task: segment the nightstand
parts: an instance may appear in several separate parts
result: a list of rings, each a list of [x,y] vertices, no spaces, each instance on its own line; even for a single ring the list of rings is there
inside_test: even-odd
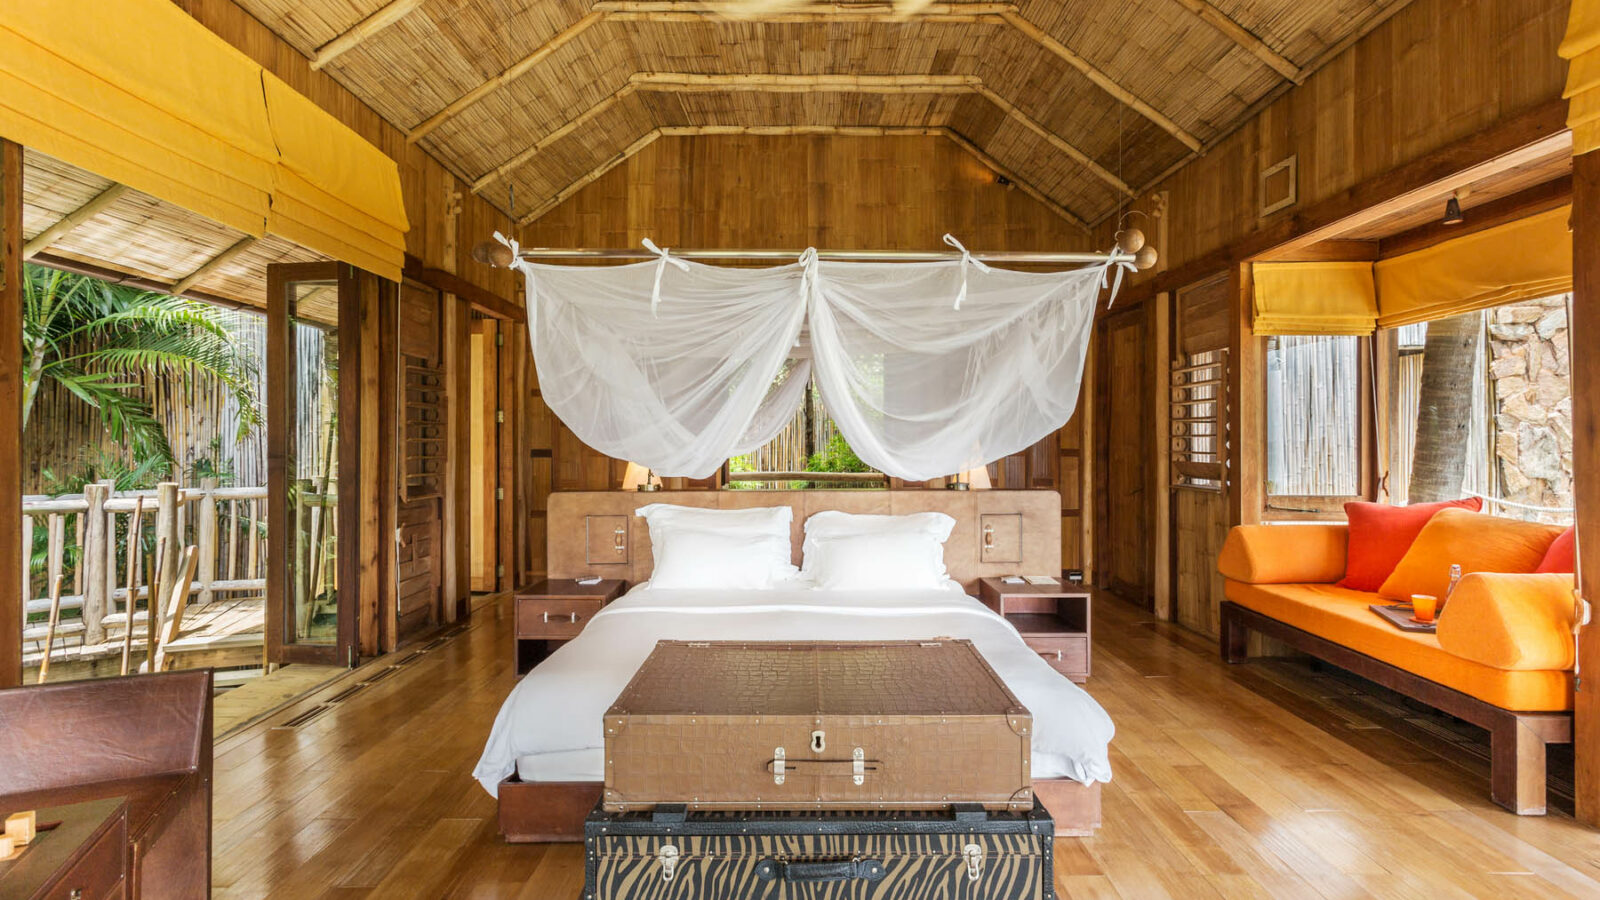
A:
[[[525,673],[562,643],[576,636],[597,612],[624,593],[625,582],[617,579],[604,579],[595,584],[583,585],[572,579],[549,579],[535,583],[529,590],[516,593],[514,597],[514,643],[517,674]]]
[[[127,868],[131,853],[128,835],[127,802],[122,796],[37,810],[38,823],[60,822],[53,830],[40,832],[16,860],[0,864],[0,895],[7,898],[108,900],[130,896]],[[16,809],[0,809],[0,819]]]
[[[1089,593],[1076,586],[1059,581],[1054,585],[1008,584],[996,577],[980,579],[980,601],[1001,615],[1017,629],[1028,646],[1043,657],[1052,667],[1075,682],[1082,683],[1089,677],[1091,617]]]

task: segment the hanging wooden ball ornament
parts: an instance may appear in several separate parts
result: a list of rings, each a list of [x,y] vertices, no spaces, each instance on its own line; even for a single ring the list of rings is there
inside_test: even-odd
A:
[[[1137,268],[1141,270],[1146,270],[1151,268],[1156,264],[1158,257],[1158,253],[1154,247],[1146,245],[1140,248],[1134,255],[1134,263]]]
[[[1118,249],[1124,253],[1135,254],[1145,246],[1146,239],[1141,229],[1131,228],[1120,230],[1116,233],[1116,241]]]
[[[471,254],[474,261],[497,268],[508,268],[514,260],[512,252],[509,247],[494,241],[483,241],[474,246]]]

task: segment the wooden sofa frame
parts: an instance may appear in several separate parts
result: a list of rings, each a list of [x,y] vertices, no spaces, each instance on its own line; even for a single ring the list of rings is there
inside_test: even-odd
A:
[[[498,785],[498,815],[501,834],[510,843],[576,842],[583,840],[583,821],[600,800],[603,792],[603,782],[522,782],[514,775]],[[1092,836],[1101,823],[1101,784],[1086,785],[1067,779],[1040,779],[1032,784],[1035,794],[1054,819],[1056,837]]]
[[[1573,742],[1573,721],[1571,712],[1518,712],[1504,709],[1229,601],[1221,603],[1220,651],[1224,660],[1232,665],[1248,661],[1248,636],[1252,630],[1491,732],[1491,797],[1496,803],[1520,815],[1543,815],[1546,811],[1546,744]]]
[[[0,809],[13,811],[55,806],[113,797],[127,798],[130,884],[127,896],[179,900],[201,900],[210,896],[212,823],[212,671],[200,669],[0,690]]]

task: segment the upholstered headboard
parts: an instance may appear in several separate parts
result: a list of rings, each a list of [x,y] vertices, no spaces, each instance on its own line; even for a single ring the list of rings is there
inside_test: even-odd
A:
[[[548,520],[548,577],[569,578],[597,575],[637,583],[648,579],[654,565],[647,527],[634,513],[638,507],[657,502],[708,508],[738,508],[785,505],[794,508],[793,562],[800,564],[804,520],[811,514],[828,509],[856,513],[901,514],[935,510],[951,515],[957,523],[945,548],[945,562],[951,576],[971,592],[981,577],[1020,573],[1060,575],[1061,567],[1061,510],[1059,493],[1044,490],[904,491],[870,490],[722,491],[660,491],[556,492],[549,495]]]

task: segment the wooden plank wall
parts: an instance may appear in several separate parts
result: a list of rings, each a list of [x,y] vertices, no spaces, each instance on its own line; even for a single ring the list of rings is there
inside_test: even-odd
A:
[[[1559,103],[1567,65],[1557,56],[1569,6],[1564,0],[1416,0],[1305,82],[1265,106],[1250,122],[1162,181],[1146,187],[1135,209],[1164,208],[1167,237],[1158,243],[1162,266],[1135,279],[1129,301],[1155,302],[1150,283],[1165,292],[1220,275],[1228,280],[1231,476],[1225,500],[1175,495],[1168,514],[1151,528],[1170,538],[1171,615],[1198,631],[1214,632],[1220,594],[1213,575],[1215,551],[1230,524],[1259,520],[1262,497],[1260,414],[1263,401],[1260,342],[1249,330],[1249,273],[1246,258],[1322,223],[1307,211],[1346,207],[1359,212],[1363,196],[1378,202],[1421,182],[1405,166],[1437,171],[1459,156],[1459,169],[1475,163],[1472,138],[1521,116],[1549,128],[1559,128],[1560,115],[1535,115]],[[1259,173],[1292,155],[1297,163],[1297,203],[1266,217],[1259,216]],[[1097,557],[1143,556],[1144,535],[1104,536]],[[1104,454],[1130,459],[1143,436],[1130,432]],[[1114,242],[1115,220],[1097,224],[1094,247]]]
[[[1600,583],[1600,355],[1592,351],[1572,353],[1572,376],[1575,471],[1576,521],[1582,538],[1578,563],[1581,581],[1591,602],[1600,601],[1596,588]],[[1600,153],[1591,152],[1575,159],[1573,216],[1574,290],[1570,339],[1574,348],[1600,346]],[[1600,623],[1591,624],[1580,633],[1579,662],[1584,681],[1575,699],[1576,777],[1576,818],[1590,825],[1600,825],[1600,724],[1600,656]]]
[[[1085,233],[1018,190],[999,184],[994,172],[946,138],[935,136],[730,136],[662,137],[597,180],[521,232],[524,245],[628,248],[648,236],[661,246],[868,249],[945,249],[941,235],[952,232],[970,248],[1002,250],[1078,250],[1088,248]],[[531,370],[525,384],[525,435],[534,452],[527,469],[529,518],[526,542],[532,569],[541,570],[545,538],[542,513],[549,490],[600,490],[618,487],[626,465],[583,446],[544,406]],[[1082,463],[1081,422],[1076,418],[1055,438],[996,467],[995,487],[1026,485],[1059,489],[1062,494],[1064,567],[1083,568],[1086,560],[1080,512],[1087,469]]]
[[[0,435],[18,436],[22,433],[21,410],[22,333],[21,302],[22,194],[22,148],[13,142],[0,140],[0,310],[8,312],[0,317]],[[0,559],[21,560],[23,551],[21,533],[22,460],[20,440],[0,440],[0,522]],[[0,688],[16,686],[21,682],[22,617],[23,603],[21,577],[14,565],[0,567],[8,576],[0,581]]]

